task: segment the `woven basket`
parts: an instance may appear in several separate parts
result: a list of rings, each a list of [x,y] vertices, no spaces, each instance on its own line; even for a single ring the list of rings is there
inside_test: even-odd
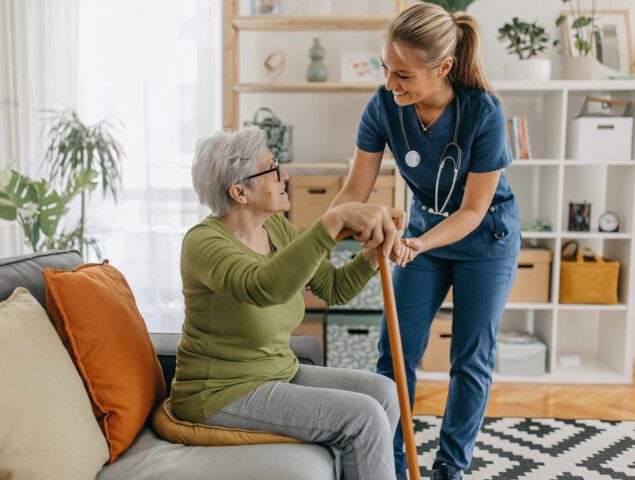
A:
[[[568,241],[562,247],[562,253],[560,277],[560,287],[559,302],[566,304],[618,304],[617,292],[620,262],[608,260],[599,257],[590,247],[579,248],[577,241]],[[575,245],[575,250],[572,256],[565,256],[564,251],[570,245]]]

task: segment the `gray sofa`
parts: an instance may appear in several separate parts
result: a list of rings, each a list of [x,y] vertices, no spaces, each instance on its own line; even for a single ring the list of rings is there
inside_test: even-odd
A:
[[[147,422],[130,448],[112,464],[104,466],[98,476],[98,480],[150,479],[155,480],[169,479],[200,480],[256,479],[263,480],[336,480],[340,477],[339,452],[319,445],[303,444],[258,445],[233,447],[193,447],[170,443],[157,437]],[[4,300],[19,286],[27,288],[45,308],[45,285],[41,272],[44,268],[71,269],[83,263],[81,256],[75,251],[61,252],[46,252],[0,259],[0,301]],[[176,346],[179,338],[179,334],[151,334],[168,388],[174,375]],[[316,338],[309,336],[292,337],[291,347],[302,363],[320,365],[321,361],[320,347]]]

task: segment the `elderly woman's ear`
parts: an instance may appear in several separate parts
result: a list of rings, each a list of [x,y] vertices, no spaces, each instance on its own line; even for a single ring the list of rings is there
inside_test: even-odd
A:
[[[245,189],[243,185],[236,184],[229,187],[228,192],[229,196],[236,202],[242,204],[247,204],[247,197],[245,193]]]

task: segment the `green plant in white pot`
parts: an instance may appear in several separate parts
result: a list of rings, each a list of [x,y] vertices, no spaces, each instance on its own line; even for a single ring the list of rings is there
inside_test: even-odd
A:
[[[546,51],[550,41],[550,37],[543,26],[538,25],[535,21],[531,23],[521,20],[517,17],[513,17],[511,23],[505,23],[498,31],[498,39],[505,44],[507,52],[515,57],[515,60],[510,60],[504,63],[504,78],[511,80],[522,80],[545,81],[551,78],[551,60],[539,56]]]
[[[601,66],[596,59],[595,38],[597,31],[596,19],[597,5],[597,0],[591,0],[591,10],[582,9],[579,1],[567,0],[562,0],[563,4],[569,4],[569,11],[560,15],[556,20],[556,25],[563,28],[563,35],[565,39],[565,77],[572,79],[590,79],[596,77],[596,70]]]

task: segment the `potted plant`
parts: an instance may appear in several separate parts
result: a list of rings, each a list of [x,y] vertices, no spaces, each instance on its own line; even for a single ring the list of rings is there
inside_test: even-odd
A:
[[[569,4],[570,10],[568,14],[571,18],[571,25],[566,24],[567,19],[567,15],[563,14],[558,17],[556,21],[556,26],[565,26],[564,32],[565,40],[565,47],[569,45],[565,56],[565,77],[572,79],[589,79],[593,78],[597,64],[595,48],[595,35],[597,31],[596,20],[597,0],[592,0],[590,14],[587,10],[582,10],[578,1],[574,6],[573,0],[561,0],[565,4]]]
[[[506,61],[504,67],[504,78],[511,80],[528,80],[545,81],[551,78],[551,61],[546,58],[540,58],[539,55],[545,51],[550,40],[549,34],[535,21],[531,23],[521,20],[517,17],[513,17],[512,22],[504,24],[498,31],[498,39],[506,44],[506,51],[518,58],[514,61]]]
[[[26,244],[35,252],[44,250],[76,248],[77,240],[77,230],[66,231],[60,222],[69,209],[69,204],[79,195],[96,187],[97,172],[92,170],[82,170],[69,175],[67,183],[61,191],[56,190],[46,179],[34,180],[8,167],[0,171],[0,219],[12,221],[17,221],[23,231]]]
[[[449,12],[452,13],[460,11],[466,11],[468,7],[475,0],[420,0],[439,5]]]
[[[104,120],[92,125],[84,124],[73,110],[66,110],[56,115],[49,131],[49,142],[45,158],[52,181],[57,187],[62,188],[79,173],[86,171],[96,172],[104,198],[110,194],[116,203],[121,184],[121,161],[124,155],[123,148],[110,132],[111,124]],[[74,241],[74,246],[85,256],[88,245],[100,256],[98,250],[94,248],[98,242],[86,234],[86,214],[89,197],[94,189],[84,189],[79,192],[80,200],[80,216],[78,224],[69,239]]]

